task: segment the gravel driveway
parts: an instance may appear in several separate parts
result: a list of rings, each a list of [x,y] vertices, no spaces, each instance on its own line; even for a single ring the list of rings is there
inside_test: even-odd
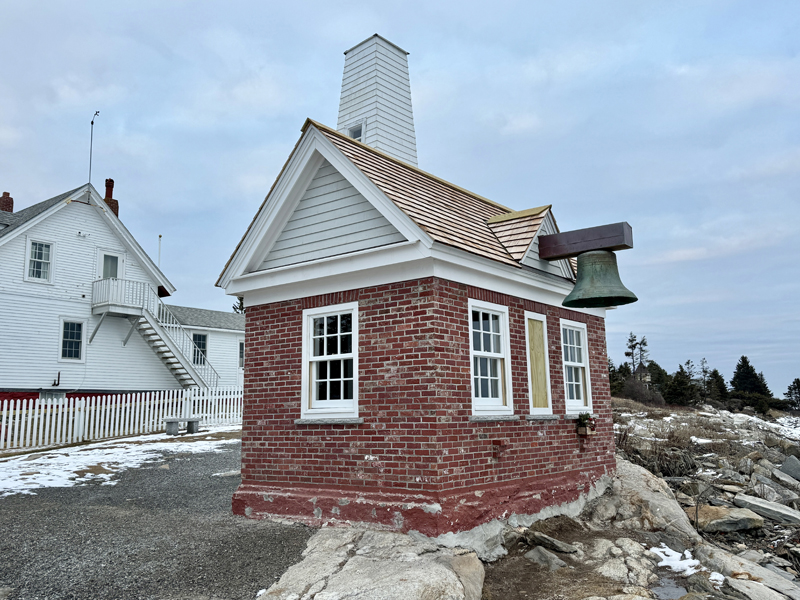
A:
[[[245,519],[231,515],[231,497],[240,480],[239,475],[211,476],[240,469],[240,441],[225,446],[225,452],[196,454],[162,453],[164,460],[120,473],[116,486],[93,484],[70,488],[43,488],[34,495],[16,495],[0,498],[0,599],[104,599],[254,600],[258,591],[269,587],[291,565],[297,562],[313,529]]]

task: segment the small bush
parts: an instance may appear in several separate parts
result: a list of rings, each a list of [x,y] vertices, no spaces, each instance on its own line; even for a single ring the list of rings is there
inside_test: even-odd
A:
[[[664,406],[665,402],[661,394],[650,389],[642,382],[633,378],[629,378],[623,385],[622,393],[622,397],[631,399],[635,401],[650,405],[659,406]]]

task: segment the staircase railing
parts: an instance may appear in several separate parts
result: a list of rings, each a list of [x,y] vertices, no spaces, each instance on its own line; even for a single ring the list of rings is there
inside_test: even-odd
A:
[[[205,352],[196,345],[191,336],[185,329],[148,283],[121,279],[102,279],[93,282],[93,305],[104,303],[139,308],[150,313],[168,336],[184,360],[196,371],[203,381],[199,382],[208,387],[217,387],[219,379],[219,375],[209,362]]]
[[[200,349],[194,342],[192,338],[169,309],[151,289],[151,294],[154,298],[155,310],[148,309],[185,359],[199,375],[206,387],[217,387],[219,379],[219,375],[208,360],[205,351]]]

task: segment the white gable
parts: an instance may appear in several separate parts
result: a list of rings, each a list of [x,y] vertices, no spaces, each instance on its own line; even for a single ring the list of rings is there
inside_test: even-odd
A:
[[[345,254],[405,241],[405,237],[339,172],[327,160],[323,160],[312,180],[259,270],[267,269]]]
[[[554,274],[565,278],[572,279],[573,275],[571,267],[566,259],[551,261],[544,260],[539,258],[538,248],[539,244],[539,236],[544,235],[551,235],[559,232],[551,211],[548,212],[530,246],[522,260],[522,264]]]

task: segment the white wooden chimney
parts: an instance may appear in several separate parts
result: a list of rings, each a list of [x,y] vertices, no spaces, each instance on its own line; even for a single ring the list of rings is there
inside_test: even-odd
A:
[[[346,51],[337,130],[385,153],[416,166],[417,162],[416,140],[413,119],[407,52],[376,34]]]

